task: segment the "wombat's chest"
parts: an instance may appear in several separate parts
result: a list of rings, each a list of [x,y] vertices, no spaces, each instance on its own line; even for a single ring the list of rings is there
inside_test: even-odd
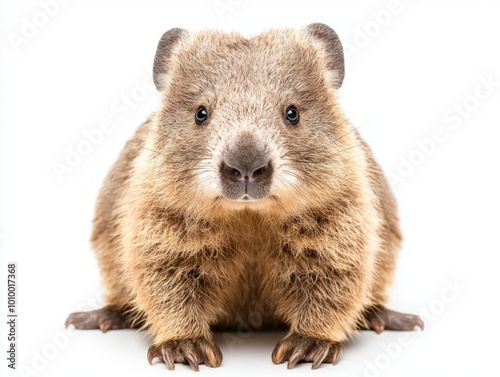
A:
[[[276,288],[284,273],[279,266],[279,248],[280,242],[274,242],[261,234],[250,235],[246,237],[241,237],[236,243],[232,263],[229,263],[227,273],[233,284],[228,285],[227,305],[219,320],[219,325],[235,328],[249,326],[254,329],[271,328],[279,323],[275,315],[276,295]]]
[[[220,313],[218,321],[220,325],[233,327],[245,324],[257,329],[272,327],[280,321],[275,309],[281,301],[286,300],[297,286],[308,279],[313,280],[314,272],[323,268],[321,260],[318,256],[318,252],[327,242],[326,234],[318,222],[314,218],[310,221],[306,218],[288,222],[285,227],[281,222],[270,222],[265,225],[260,221],[249,225],[243,221],[236,230],[225,233],[228,237],[223,237],[228,243],[229,254],[226,259],[220,261],[214,268],[221,270],[217,274],[224,276],[223,291],[225,307]]]

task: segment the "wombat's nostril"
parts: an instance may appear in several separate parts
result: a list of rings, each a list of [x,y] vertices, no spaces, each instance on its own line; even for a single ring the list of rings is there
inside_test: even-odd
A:
[[[250,182],[260,182],[268,178],[272,175],[272,166],[270,160],[265,164],[257,162],[250,165],[254,166],[239,166],[239,164],[229,163],[223,160],[220,170],[222,177],[233,182],[241,182],[245,181]]]
[[[223,177],[231,181],[236,182],[242,181],[245,179],[245,175],[238,169],[236,167],[230,166],[230,165],[223,161],[221,165],[221,173]]]
[[[261,166],[253,171],[251,175],[251,180],[257,182],[263,181],[264,180],[270,177],[272,173],[272,168],[270,160],[266,165]]]

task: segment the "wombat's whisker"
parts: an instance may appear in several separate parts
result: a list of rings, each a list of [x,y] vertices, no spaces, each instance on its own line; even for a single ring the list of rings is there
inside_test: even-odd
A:
[[[343,161],[348,161],[353,160],[357,158],[364,157],[366,156],[364,152],[359,154],[344,159],[346,160]]]
[[[344,153],[344,152],[355,148],[362,147],[362,144],[358,144],[353,146],[347,147],[344,149],[331,155],[331,157],[334,157],[342,153]]]
[[[298,179],[299,181],[305,177],[302,177],[298,174],[294,172],[288,170],[284,170],[283,172]],[[321,186],[321,182],[311,181],[310,183],[315,189],[320,190],[325,188]],[[302,190],[304,194],[305,192],[305,188],[304,190],[300,184],[297,188],[297,190]]]
[[[307,165],[308,164],[314,164],[314,162],[312,161],[306,161],[300,158],[302,156],[296,156],[299,158],[295,158],[287,157],[283,159],[285,161],[294,163]],[[329,164],[333,164],[332,165],[341,167],[343,169],[348,169],[346,170],[353,169],[349,166],[344,165],[346,164],[341,164],[341,162],[337,161],[330,161]]]
[[[160,135],[167,138],[170,136],[167,134],[165,134],[161,132],[154,128],[154,125],[150,125],[149,127],[145,127],[150,131],[151,131],[155,132]]]
[[[348,135],[356,131],[363,126],[369,122],[364,122],[364,123],[357,127],[356,127],[349,131],[345,133],[341,136],[327,143],[319,145],[319,146],[312,147],[308,149],[302,150],[293,150],[294,155],[295,154],[309,152],[320,149],[329,147],[330,146],[336,143],[343,138]],[[345,123],[346,122],[342,122],[339,126]],[[286,157],[286,152],[285,155]]]
[[[354,128],[350,131],[349,131],[338,138],[334,140],[336,141],[338,141],[340,140],[344,137],[358,130],[362,127],[368,123],[368,121],[366,121],[364,122],[358,126]]]
[[[167,157],[165,154],[155,150],[142,146],[138,146],[137,149],[142,149],[150,151],[158,154],[162,156]]]

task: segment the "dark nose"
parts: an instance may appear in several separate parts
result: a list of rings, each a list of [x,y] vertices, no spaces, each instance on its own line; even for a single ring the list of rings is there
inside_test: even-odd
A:
[[[272,175],[272,166],[270,160],[266,161],[260,160],[255,161],[249,164],[240,164],[235,162],[224,160],[221,165],[221,173],[224,178],[233,182],[241,182],[245,181],[258,183],[268,178]]]

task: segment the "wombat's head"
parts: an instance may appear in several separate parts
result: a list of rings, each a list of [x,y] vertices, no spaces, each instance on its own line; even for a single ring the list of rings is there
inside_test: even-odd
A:
[[[336,107],[335,93],[343,81],[344,69],[342,46],[335,32],[326,25],[313,24],[301,30],[287,29],[272,30],[248,39],[239,35],[213,31],[191,33],[182,29],[173,29],[165,33],[160,40],[154,64],[154,81],[162,96],[162,104],[145,144],[150,181],[155,183],[155,196],[167,191],[178,203],[256,209],[318,204],[339,187],[348,184],[350,168],[347,159],[354,157],[350,149],[355,143],[350,126]]]

